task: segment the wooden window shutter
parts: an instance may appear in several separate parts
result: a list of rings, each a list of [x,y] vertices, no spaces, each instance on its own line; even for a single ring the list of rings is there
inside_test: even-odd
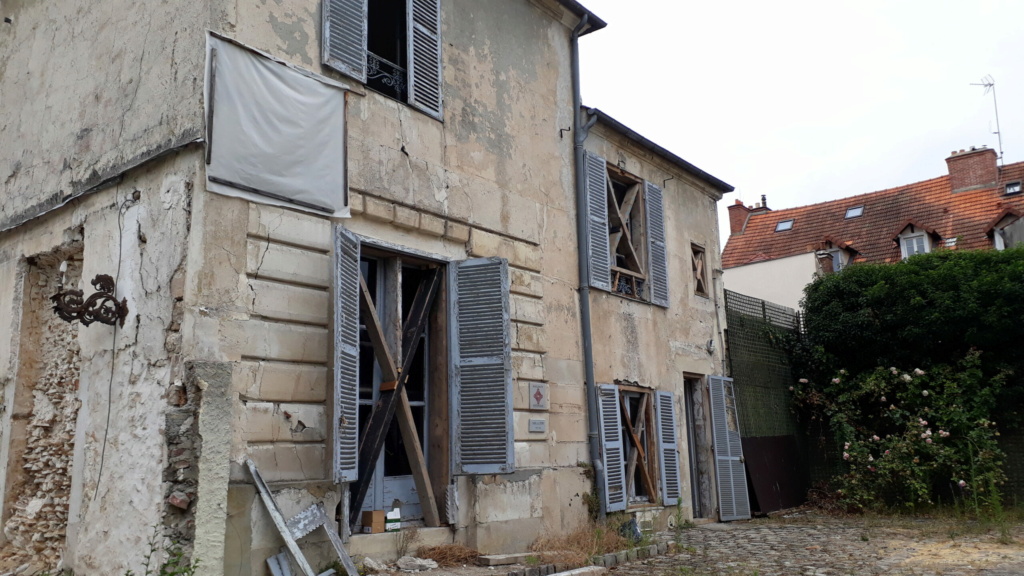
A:
[[[679,467],[679,456],[676,431],[677,429],[674,396],[671,392],[659,391],[656,395],[656,407],[660,464],[662,472],[661,478],[662,500],[664,506],[677,505],[681,492],[681,483]]]
[[[366,82],[367,4],[367,0],[322,0],[322,23],[323,31],[322,60],[325,65],[339,72],[362,82]]]
[[[648,242],[650,299],[653,304],[664,307],[669,307],[669,287],[667,253],[664,219],[663,194],[661,188],[649,182],[645,182],[645,197],[647,212],[647,238]]]
[[[333,433],[334,451],[333,458],[334,478],[336,482],[351,482],[357,479],[358,459],[358,384],[360,270],[360,240],[340,225],[336,225],[334,237],[334,316],[333,320],[334,336],[334,420]]]
[[[720,521],[747,519],[751,517],[736,404],[732,378],[710,376],[709,380],[713,437],[720,509]]]
[[[408,0],[408,82],[409,86],[408,103],[435,118],[442,119],[442,71],[441,14],[440,0]]]
[[[451,384],[451,398],[450,423],[454,449],[453,461],[455,474],[492,474],[514,472],[511,352],[509,330],[509,275],[507,261],[496,257],[455,262],[449,266],[449,345]]]
[[[591,287],[611,291],[611,260],[608,219],[607,164],[605,158],[586,151],[585,160],[586,177],[585,181],[587,204],[579,209],[586,210],[588,237],[589,282]]]
[[[627,504],[626,499],[626,492],[624,448],[620,418],[620,403],[618,387],[612,385],[598,385],[598,399],[600,414],[600,428],[604,465],[604,489],[606,512],[612,512],[625,510]]]

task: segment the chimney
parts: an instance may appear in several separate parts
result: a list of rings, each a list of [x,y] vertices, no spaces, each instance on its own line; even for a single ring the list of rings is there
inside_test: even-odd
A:
[[[728,207],[730,227],[730,231],[731,235],[741,234],[744,230],[751,209],[745,206],[741,200],[737,199],[734,204]]]
[[[999,174],[997,163],[997,155],[995,151],[986,147],[978,148],[973,147],[969,150],[963,150],[951,152],[951,156],[946,159],[950,180],[951,189],[953,193],[974,189],[995,186],[998,180]]]

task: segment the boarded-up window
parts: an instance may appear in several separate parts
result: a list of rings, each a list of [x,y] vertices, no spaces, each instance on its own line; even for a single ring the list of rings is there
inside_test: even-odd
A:
[[[587,244],[591,286],[631,298],[656,304],[664,307],[668,307],[668,266],[662,189],[607,163],[603,157],[587,152],[585,160],[588,234]]]

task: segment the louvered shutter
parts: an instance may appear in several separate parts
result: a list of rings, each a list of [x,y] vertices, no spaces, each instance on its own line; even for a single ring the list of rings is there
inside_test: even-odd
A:
[[[661,477],[662,499],[664,506],[677,505],[681,494],[680,485],[679,456],[677,440],[677,429],[674,396],[671,392],[658,391],[656,395],[656,406],[658,433],[658,443],[660,462],[662,473]]]
[[[358,442],[358,374],[359,340],[360,255],[360,240],[338,224],[335,228],[333,268],[334,300],[334,368],[333,372],[334,386],[334,455],[333,460],[335,482],[350,482],[357,479]]]
[[[408,103],[435,118],[442,119],[442,46],[441,41],[440,0],[408,0],[408,82],[409,88]]]
[[[367,0],[322,0],[322,18],[323,32],[322,59],[324,64],[335,70],[362,82],[366,82]]]
[[[613,385],[598,385],[598,395],[600,414],[600,428],[604,465],[604,490],[606,511],[610,512],[626,510],[626,492],[624,446],[620,421],[620,401],[617,387]]]
[[[456,474],[485,474],[506,473],[514,471],[511,358],[509,327],[509,273],[505,259],[487,258],[456,262],[449,265],[450,341],[450,376],[452,384],[451,431],[454,447],[454,467]]]
[[[750,510],[736,403],[732,379],[714,376],[709,377],[713,436],[720,509],[720,521],[726,521],[750,518]]]
[[[608,219],[608,201],[606,160],[602,157],[586,151],[585,160],[586,177],[585,182],[587,204],[582,209],[586,210],[588,238],[587,243],[590,280],[590,286],[611,292],[611,262]]]
[[[656,305],[664,307],[669,307],[669,289],[667,254],[665,234],[663,194],[661,188],[649,182],[645,182],[645,198],[647,217],[647,232],[649,263],[649,285],[651,302]]]

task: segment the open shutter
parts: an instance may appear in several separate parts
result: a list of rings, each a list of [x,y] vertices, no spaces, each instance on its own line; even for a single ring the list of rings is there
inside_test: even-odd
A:
[[[606,159],[588,151],[585,156],[586,179],[585,179],[587,203],[585,207],[588,225],[588,247],[589,277],[590,286],[611,292],[611,262],[608,219],[607,180]]]
[[[359,337],[360,257],[360,240],[340,225],[336,225],[334,243],[334,272],[333,276],[334,294],[334,374],[334,454],[333,458],[334,476],[336,482],[351,482],[357,479],[358,448],[358,377]]]
[[[335,70],[362,82],[366,82],[367,0],[322,0],[323,41],[322,50],[322,59],[324,64]]]
[[[451,379],[452,384],[451,431],[454,447],[454,469],[456,474],[487,474],[506,473],[514,471],[511,358],[509,327],[509,275],[507,261],[496,257],[455,262],[449,266],[450,337]]]
[[[600,429],[604,462],[604,494],[606,499],[605,503],[607,512],[621,511],[626,509],[626,492],[624,446],[620,418],[619,392],[615,385],[598,385],[598,395],[600,414]]]
[[[747,519],[751,517],[736,404],[732,379],[715,376],[709,376],[713,437],[721,521]]]
[[[667,506],[678,504],[681,492],[680,487],[679,456],[676,431],[677,431],[674,396],[671,392],[658,391],[656,395],[656,404],[660,465],[662,472],[661,483],[663,504]]]
[[[440,0],[408,0],[408,48],[409,104],[438,119],[442,119],[442,86]]]
[[[649,182],[645,182],[645,196],[647,219],[650,299],[653,304],[664,307],[669,307],[669,288],[667,254],[664,221],[663,194],[661,188]]]

